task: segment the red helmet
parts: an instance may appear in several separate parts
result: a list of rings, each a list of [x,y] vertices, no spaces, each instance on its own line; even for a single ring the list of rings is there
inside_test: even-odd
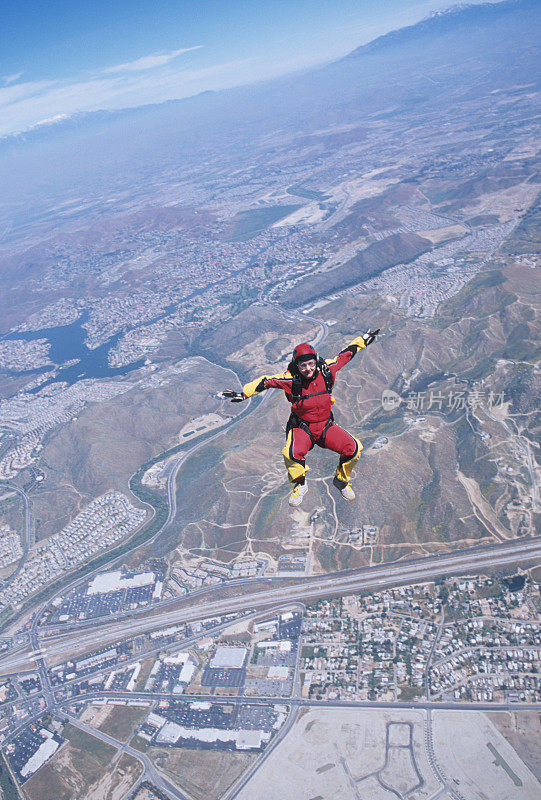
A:
[[[300,361],[306,361],[312,359],[317,361],[317,355],[316,351],[310,344],[306,343],[302,343],[296,346],[293,352],[293,360],[296,364]]]

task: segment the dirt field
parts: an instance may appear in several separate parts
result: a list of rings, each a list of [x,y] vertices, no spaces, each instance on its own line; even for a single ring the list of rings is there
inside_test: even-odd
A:
[[[150,747],[147,754],[159,768],[169,775],[173,781],[185,790],[196,800],[218,800],[232,783],[251,765],[256,756],[246,753],[241,753],[226,751],[202,750],[178,748],[164,748]]]
[[[116,752],[114,748],[68,724],[62,734],[68,739],[68,743],[61,747],[50,762],[41,769],[24,785],[30,800],[64,800],[87,797],[89,788],[102,776],[105,768],[112,760]]]
[[[453,225],[445,227],[429,230],[419,231],[419,235],[430,240],[435,244],[438,244],[444,241],[462,236],[467,233],[467,229],[461,225]]]
[[[51,761],[42,768],[26,783],[24,788],[29,800],[120,800],[129,790],[141,773],[142,767],[136,759],[124,754],[117,762],[113,763],[114,748],[68,725],[72,740],[61,748]]]
[[[181,429],[178,435],[179,442],[185,441],[205,433],[214,428],[219,427],[228,421],[219,415],[214,413],[211,413],[194,418]]]
[[[436,796],[441,800],[452,800],[440,779],[441,775],[468,800],[537,800],[541,795],[541,786],[527,766],[501,735],[486,715],[478,712],[433,712],[433,753],[430,748],[426,713],[421,711],[374,709],[312,710],[300,715],[291,731],[272,753],[239,795],[239,800],[282,800],[287,797],[297,800],[383,800],[406,796],[411,800],[427,800]],[[528,728],[530,745],[534,746],[537,732]]]
[[[148,708],[118,706],[114,706],[105,721],[98,728],[118,740],[123,742],[127,741],[137,726],[148,712]]]
[[[541,785],[519,756],[491,722],[487,715],[476,712],[460,711],[436,711],[434,715],[434,743],[435,751],[448,775],[453,776],[461,793],[470,800],[484,800],[488,797],[492,800],[537,800],[541,795]]]
[[[438,790],[438,783],[425,757],[423,728],[424,716],[422,712],[375,710],[318,710],[308,711],[300,716],[293,728],[239,795],[239,800],[282,800],[287,797],[302,800],[392,800],[400,791],[411,792],[408,796],[412,800],[426,800]],[[388,725],[391,744],[398,741],[410,743],[410,731],[412,732],[411,747],[391,745],[387,759],[385,745]],[[413,792],[418,781],[416,768],[420,771],[425,784]],[[382,782],[392,787],[394,793],[385,789],[378,779],[377,773],[381,773]]]
[[[114,770],[103,775],[89,790],[85,800],[121,800],[133,785],[140,775],[142,771],[142,765],[134,758],[125,753],[116,764]]]
[[[517,712],[513,713],[503,712],[492,712],[487,715],[492,722],[538,779],[541,780],[541,751],[539,745],[541,741],[541,715],[537,712]]]

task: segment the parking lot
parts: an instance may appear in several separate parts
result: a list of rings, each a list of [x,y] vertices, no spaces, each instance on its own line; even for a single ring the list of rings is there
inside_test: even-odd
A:
[[[238,668],[212,668],[208,666],[204,669],[201,679],[202,686],[219,687],[240,687],[244,682],[246,671],[246,667]]]
[[[159,571],[155,571],[155,582],[139,586],[114,589],[107,591],[88,594],[89,584],[77,588],[66,597],[62,598],[62,602],[56,607],[52,616],[48,619],[48,623],[66,622],[81,619],[92,619],[108,615],[142,605],[151,604],[157,581],[163,581],[163,568]],[[130,573],[126,573],[123,577],[129,577]]]
[[[216,703],[210,704],[210,708],[199,708],[190,703],[172,703],[165,709],[160,708],[160,714],[168,719],[184,727],[191,728],[196,728],[211,727],[224,729],[228,729],[234,726],[234,707]],[[206,706],[208,704],[198,704]]]
[[[21,774],[25,766],[28,762],[46,741],[48,737],[40,733],[40,728],[36,725],[32,725],[27,728],[15,738],[12,744],[12,752],[8,752],[8,756],[10,764],[20,783],[24,784],[35,770],[31,773],[24,776]],[[55,742],[60,745],[64,740],[55,733],[49,737]],[[49,759],[45,758],[42,763]]]

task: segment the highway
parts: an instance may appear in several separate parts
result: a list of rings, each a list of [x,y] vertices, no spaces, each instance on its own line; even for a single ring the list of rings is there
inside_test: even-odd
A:
[[[378,710],[391,709],[414,710],[447,710],[494,711],[540,711],[541,703],[517,703],[475,702],[429,701],[422,699],[415,701],[393,701],[343,700],[338,699],[328,700],[309,699],[298,697],[281,698],[274,696],[247,697],[242,695],[222,695],[214,697],[204,694],[190,694],[176,698],[181,702],[191,701],[214,702],[229,704],[257,704],[261,705],[274,704],[289,706],[338,709],[349,708],[358,708]],[[171,700],[171,693],[112,691],[80,693],[75,700],[89,702],[105,698],[112,700],[149,701]],[[59,708],[63,704],[58,702]]]
[[[216,587],[200,598],[200,603],[190,605],[191,597],[179,598],[177,608],[168,608],[158,613],[151,608],[146,615],[133,620],[125,619],[115,622],[97,622],[93,630],[73,631],[46,640],[41,647],[47,659],[67,656],[71,652],[84,652],[134,636],[150,632],[171,623],[188,622],[233,612],[245,612],[253,609],[278,607],[293,602],[299,602],[360,591],[372,591],[400,585],[431,581],[438,577],[469,573],[475,574],[494,567],[534,562],[541,557],[541,537],[537,537],[405,561],[363,568],[345,574],[337,573],[319,577],[301,578],[285,586],[279,579],[266,579],[267,586],[259,591],[247,591],[240,596],[211,599],[222,591],[224,586]],[[7,653],[0,660],[1,673],[18,669],[31,669],[36,659],[23,653]],[[35,648],[38,641],[32,640]]]
[[[207,694],[190,694],[175,698],[180,702],[215,702],[231,705],[249,704],[254,705],[280,705],[298,708],[346,709],[351,708],[377,710],[434,710],[493,712],[497,711],[520,712],[534,711],[540,712],[541,704],[534,703],[446,701],[437,701],[420,698],[415,701],[400,701],[396,700],[382,701],[329,699],[321,700],[304,698],[297,696],[281,698],[274,696],[247,697],[243,695],[222,695],[214,697]],[[52,708],[56,714],[64,714],[66,707],[76,702],[90,703],[106,699],[112,701],[128,701],[134,705],[139,701],[144,704],[166,701],[171,702],[172,697],[170,692],[156,692],[113,690],[107,691],[83,692],[71,699],[55,701]],[[6,739],[4,744],[12,740],[18,732],[27,726],[31,720],[25,719]],[[45,712],[40,711],[36,719]]]

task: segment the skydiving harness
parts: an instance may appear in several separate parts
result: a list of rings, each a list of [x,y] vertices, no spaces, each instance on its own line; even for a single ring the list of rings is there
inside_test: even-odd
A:
[[[291,394],[293,403],[296,404],[305,399],[324,394],[331,394],[334,383],[334,379],[331,371],[325,360],[321,358],[317,358],[317,365],[324,379],[326,388],[325,391],[322,391],[309,394],[302,394],[302,378],[298,371],[293,374],[292,386],[292,390]]]
[[[313,445],[317,444],[324,447],[327,432],[334,423],[334,419],[332,411],[320,436],[317,439],[312,432],[309,425],[302,419],[292,412],[288,420],[286,428],[286,438],[290,430],[297,428],[299,428],[305,432],[310,438]]]
[[[298,372],[293,374],[291,397],[294,404],[301,402],[306,399],[317,396],[327,394],[331,395],[334,383],[334,378],[328,365],[324,359],[318,357],[317,365],[325,381],[326,390],[307,394],[302,394],[302,378]],[[286,437],[290,430],[295,428],[299,428],[305,432],[310,438],[313,445],[318,444],[322,446],[324,445],[327,432],[334,422],[332,411],[320,436],[317,439],[313,434],[309,425],[302,419],[292,412],[288,420],[286,428]]]

